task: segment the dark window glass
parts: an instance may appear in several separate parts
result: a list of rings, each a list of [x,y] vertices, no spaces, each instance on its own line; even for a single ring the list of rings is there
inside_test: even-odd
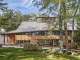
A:
[[[53,46],[59,46],[59,40],[53,40]]]
[[[39,45],[44,46],[52,46],[53,45],[53,41],[51,40],[41,40],[40,42],[39,40]]]

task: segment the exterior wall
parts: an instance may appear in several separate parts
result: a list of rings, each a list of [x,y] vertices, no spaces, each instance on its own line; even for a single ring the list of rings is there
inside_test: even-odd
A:
[[[4,36],[2,35],[0,35],[0,44],[4,44]]]
[[[46,40],[59,40],[59,36],[57,35],[53,35],[45,36],[41,36],[37,35],[39,36],[35,35],[37,36],[33,35],[35,36],[27,35],[14,35],[16,34],[13,35],[11,34],[7,36],[6,37],[7,40],[6,40],[8,44],[15,44],[17,40],[18,42],[19,40],[22,41],[22,40],[25,41],[29,41],[27,40],[33,41]]]
[[[8,44],[7,39],[7,35],[0,35],[0,44]]]
[[[45,36],[41,36],[37,35],[39,36],[35,35],[37,36],[33,35],[35,36],[28,35],[30,36],[26,35],[15,35],[15,40],[42,40],[47,39],[45,40],[55,39],[59,39],[61,38],[57,35],[53,35]]]
[[[7,40],[6,39],[7,43],[8,44],[15,44],[15,34],[11,34],[6,36]]]
[[[27,35],[15,35],[15,40],[31,40],[31,37]]]
[[[5,43],[3,44],[8,44],[8,35],[5,35]]]
[[[25,35],[25,34],[22,34],[23,35],[19,34],[18,36],[17,34],[10,34],[7,36],[7,40],[6,40],[8,44],[21,44],[21,45],[24,44],[26,42],[30,41],[30,43],[35,44],[38,42],[38,43],[40,42],[40,44],[44,45],[42,44],[44,42],[45,45],[45,42],[49,42],[50,43],[49,41],[51,41],[52,42],[50,46],[54,46],[56,43],[60,41],[60,36],[59,35],[44,35],[43,37],[42,35]],[[65,41],[65,36],[62,37],[63,39],[63,43],[68,46],[67,43],[68,43],[68,41]],[[68,36],[68,40],[71,40],[71,37],[70,36]],[[40,42],[40,41],[43,41],[43,42]],[[48,44],[46,43],[46,44]],[[18,43],[17,43],[18,42]],[[59,45],[58,46],[59,46]]]

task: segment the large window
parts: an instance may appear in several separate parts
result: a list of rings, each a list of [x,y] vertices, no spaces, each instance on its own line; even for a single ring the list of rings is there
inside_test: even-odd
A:
[[[52,46],[53,45],[53,41],[51,40],[40,40],[39,43],[39,45],[44,46]]]
[[[44,46],[59,46],[59,40],[39,40],[39,45]]]
[[[25,44],[26,42],[26,44],[30,43],[30,40],[25,41],[27,40],[17,40],[16,43],[18,45]]]
[[[33,32],[32,35],[45,35],[47,33],[44,31],[40,31],[36,32]]]
[[[53,46],[59,46],[59,40],[53,40]]]

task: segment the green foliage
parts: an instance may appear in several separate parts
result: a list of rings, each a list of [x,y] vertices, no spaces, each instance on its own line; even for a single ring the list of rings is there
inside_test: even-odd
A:
[[[77,3],[77,0],[48,0],[46,1],[46,0],[41,0],[41,2],[37,2],[36,0],[34,0],[36,2],[35,5],[37,5],[37,6],[43,6],[41,7],[41,10],[44,10],[45,9],[47,10],[47,13],[44,13],[44,14],[47,14],[49,12],[49,15],[51,12],[56,11],[59,13],[60,10],[59,7],[61,5],[62,8],[61,8],[63,11],[64,7],[62,5],[65,3],[66,11],[68,12],[66,14],[68,17],[72,17],[74,13],[76,7],[76,4],[79,4]],[[63,12],[61,12],[62,14]],[[52,5],[49,4],[52,4]],[[38,4],[38,3],[40,3]],[[52,5],[54,5],[52,6]],[[64,15],[63,15],[64,16]]]
[[[74,41],[76,42],[77,47],[80,47],[80,30],[79,30],[75,33],[74,37]]]
[[[0,48],[0,60],[76,60],[80,60],[80,59],[78,59],[78,57],[67,55],[63,54],[59,54],[57,57],[56,53],[54,56],[54,54],[50,56],[46,57],[48,56],[44,57],[42,56],[41,51],[27,51],[21,48],[22,49],[18,48]]]
[[[48,10],[48,11],[44,14],[48,13],[49,10],[49,14],[48,15],[52,12],[55,11],[57,11],[59,15],[58,14],[59,18],[59,27],[61,37],[62,35],[61,33],[62,29],[64,23],[65,37],[66,37],[65,39],[67,42],[68,37],[67,39],[68,35],[67,28],[67,21],[71,19],[73,19],[72,26],[72,30],[73,28],[72,33],[72,40],[75,40],[73,39],[74,35],[73,37],[74,33],[73,35],[74,31],[74,20],[78,21],[77,20],[77,19],[80,20],[79,17],[80,19],[80,12],[79,14],[80,10],[80,0],[40,0],[42,1],[41,5],[39,4],[40,6],[41,6],[42,6],[43,10],[46,9]],[[53,7],[50,6],[50,4],[53,4]],[[55,6],[56,8],[54,11]],[[37,3],[36,5],[39,5]],[[77,24],[80,25],[80,23]],[[59,39],[63,40],[61,38]],[[49,7],[50,7],[50,8],[49,9]],[[77,39],[77,36],[76,37]]]
[[[34,51],[43,49],[37,44],[25,44],[24,47],[25,50],[29,50]]]
[[[0,0],[0,10],[2,10],[6,9],[7,5],[6,7],[7,3],[2,2],[5,0]]]
[[[20,13],[18,12],[14,12],[13,10],[7,9],[5,10],[4,10],[2,15],[0,17],[0,27],[6,29],[6,31],[13,30],[17,28],[21,21],[22,17]]]

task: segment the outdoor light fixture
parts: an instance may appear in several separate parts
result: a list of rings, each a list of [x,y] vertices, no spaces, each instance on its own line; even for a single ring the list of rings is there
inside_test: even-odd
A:
[[[5,31],[5,29],[2,28],[1,31],[3,34]]]

